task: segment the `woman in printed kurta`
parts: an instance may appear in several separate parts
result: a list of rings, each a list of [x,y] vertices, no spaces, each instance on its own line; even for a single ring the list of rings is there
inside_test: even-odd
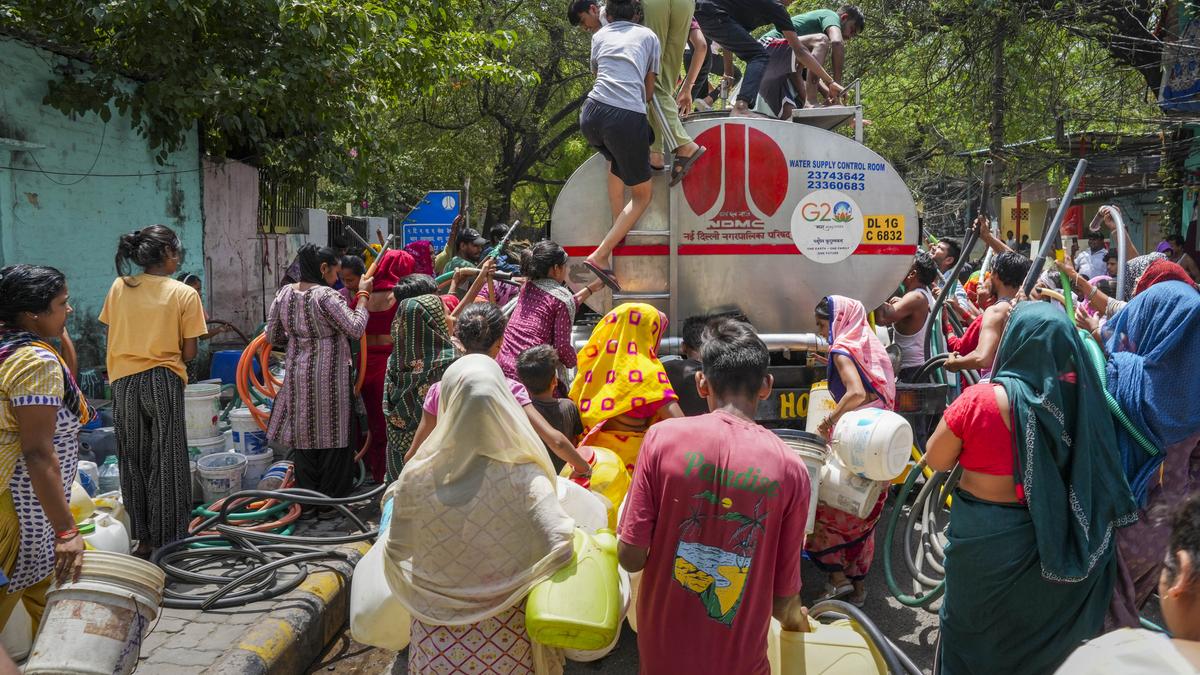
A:
[[[0,593],[0,625],[5,623],[18,603],[23,604],[33,620],[35,633],[46,604],[46,594],[57,568],[59,580],[71,577],[80,561],[84,543],[73,523],[67,500],[70,484],[74,481],[78,458],[78,430],[91,413],[67,365],[75,363],[64,327],[69,310],[65,278],[57,269],[18,264],[0,269],[0,576],[7,576],[7,585]],[[61,336],[67,358],[60,357],[46,339]]]
[[[292,447],[298,486],[336,497],[348,494],[353,477],[353,454],[350,448],[350,403],[352,394],[349,339],[359,339],[364,332],[368,318],[365,300],[372,287],[371,278],[361,280],[354,310],[347,308],[344,299],[330,286],[337,277],[338,258],[332,250],[305,244],[299,252],[301,282],[281,287],[270,309],[266,330],[269,341],[276,346],[286,346],[285,368],[286,376],[275,401],[268,427],[270,441]]]
[[[403,466],[403,458],[411,445],[421,417],[424,398],[432,384],[439,381],[456,356],[447,323],[445,306],[439,296],[430,294],[406,299],[399,304],[392,328],[393,351],[388,363],[384,386],[383,411],[387,422],[388,452],[387,478],[390,482],[398,477]]]
[[[604,285],[599,279],[573,295],[565,283],[567,254],[560,244],[547,240],[536,243],[521,253],[521,272],[527,279],[520,291],[514,311],[509,319],[504,341],[497,359],[507,377],[517,379],[516,359],[527,349],[544,344],[554,347],[564,368],[574,368],[577,362],[577,356],[572,341],[572,326],[579,304]],[[560,389],[556,396],[565,395],[565,370],[559,374]]]

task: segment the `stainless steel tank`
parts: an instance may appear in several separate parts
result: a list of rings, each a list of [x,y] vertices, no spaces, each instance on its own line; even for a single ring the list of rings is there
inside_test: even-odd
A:
[[[917,212],[911,194],[892,166],[864,145],[838,133],[802,124],[769,119],[695,119],[684,126],[707,151],[680,185],[668,190],[666,174],[655,176],[653,203],[612,259],[624,292],[615,296],[606,290],[592,297],[587,304],[601,314],[622,301],[649,302],[669,314],[675,334],[684,316],[738,306],[762,333],[795,334],[814,330],[813,307],[826,294],[841,294],[861,300],[869,311],[887,298],[907,273],[918,242]],[[577,289],[595,278],[581,263],[602,239],[613,221],[606,193],[607,163],[597,154],[578,168],[561,191],[552,213],[552,238],[564,246],[570,256],[568,282]]]

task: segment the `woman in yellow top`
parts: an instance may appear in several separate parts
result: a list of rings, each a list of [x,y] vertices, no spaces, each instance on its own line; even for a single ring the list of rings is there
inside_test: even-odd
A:
[[[180,263],[180,242],[172,230],[160,224],[120,236],[116,258],[118,276],[110,289],[99,319],[108,326],[107,370],[113,393],[114,424],[117,437],[121,489],[133,530],[130,536],[140,542],[134,554],[146,556],[154,549],[185,536],[191,509],[191,483],[185,432],[184,392],[187,376],[185,363],[196,356],[198,338],[208,332],[199,295],[190,287],[172,278]],[[128,275],[130,261],[142,269],[142,274]]]
[[[66,494],[76,474],[78,455],[78,429],[89,418],[86,402],[63,359],[45,340],[62,337],[65,347],[70,345],[64,328],[70,309],[65,276],[55,268],[15,264],[0,270],[0,573],[6,588],[0,591],[0,625],[5,624],[18,602],[23,602],[36,627],[46,606],[46,591],[55,576],[61,581],[78,575],[84,544],[70,512]]]
[[[642,303],[629,303],[614,308],[596,325],[588,342],[580,352],[577,364],[578,372],[568,396],[578,405],[586,434],[579,444],[604,447],[616,453],[632,473],[645,431],[654,423],[662,419],[684,416],[658,355],[659,344],[667,326],[667,317],[652,306]]]

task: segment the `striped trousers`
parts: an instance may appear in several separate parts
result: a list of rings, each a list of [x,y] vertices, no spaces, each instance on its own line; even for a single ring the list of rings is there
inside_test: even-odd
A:
[[[186,536],[190,516],[192,495],[184,411],[184,382],[176,373],[166,367],[158,367],[121,378],[112,383],[114,421],[118,450],[121,490],[132,528],[131,537],[157,548]]]

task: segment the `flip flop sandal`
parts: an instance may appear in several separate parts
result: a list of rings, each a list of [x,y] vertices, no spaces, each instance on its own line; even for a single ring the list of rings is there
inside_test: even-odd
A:
[[[584,261],[584,265],[590,270],[609,288],[615,292],[620,292],[621,288],[612,269],[604,269],[588,261]]]
[[[694,165],[698,159],[706,153],[706,147],[700,146],[697,151],[690,156],[682,159],[676,156],[673,163],[671,180],[669,186],[673,187],[681,182]]]
[[[853,593],[854,589],[853,585],[849,583],[836,587],[836,588],[827,582],[824,586],[824,593],[817,598],[816,602],[840,599],[847,597]]]
[[[867,598],[867,593],[865,590],[863,594],[858,600],[854,598],[852,593],[844,597],[844,601],[856,607],[861,609],[864,605]]]

